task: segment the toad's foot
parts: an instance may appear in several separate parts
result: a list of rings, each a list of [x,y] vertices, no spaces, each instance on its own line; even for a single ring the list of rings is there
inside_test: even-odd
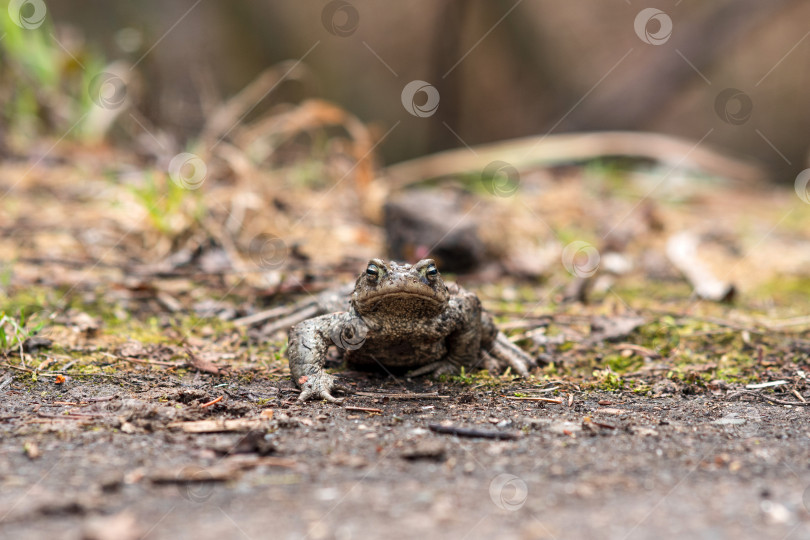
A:
[[[502,372],[508,367],[523,377],[528,377],[530,369],[537,367],[536,361],[521,349],[509,341],[504,334],[499,332],[490,349],[481,351],[484,358],[487,369],[491,372]]]
[[[322,371],[314,374],[303,376],[297,381],[301,389],[301,393],[298,400],[302,402],[311,399],[322,399],[334,403],[340,403],[344,400],[333,397],[332,392],[336,391],[347,392],[346,388],[336,383],[334,376]]]

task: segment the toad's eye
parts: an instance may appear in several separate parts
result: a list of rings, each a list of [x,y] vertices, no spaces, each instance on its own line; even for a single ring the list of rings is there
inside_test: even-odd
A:
[[[378,267],[374,264],[369,264],[366,270],[366,275],[370,277],[375,278],[379,275],[379,271]]]
[[[431,277],[435,277],[438,275],[438,271],[435,265],[433,264],[432,264],[427,267],[426,271],[426,275]]]

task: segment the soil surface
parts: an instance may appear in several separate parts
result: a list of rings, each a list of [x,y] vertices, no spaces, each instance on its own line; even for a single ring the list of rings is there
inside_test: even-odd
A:
[[[206,186],[189,190],[132,158],[143,174],[109,173],[107,164],[126,161],[92,155],[86,167],[74,166],[75,152],[46,167],[22,161],[0,165],[0,185],[5,193],[0,225],[0,537],[12,539],[221,539],[490,538],[523,539],[810,538],[810,265],[810,202],[790,189],[742,189],[734,183],[668,182],[665,169],[636,174],[599,165],[524,174],[519,189],[502,196],[467,182],[458,211],[476,221],[490,262],[473,274],[444,276],[477,293],[503,332],[542,364],[526,379],[472,372],[437,379],[350,372],[330,362],[329,369],[354,391],[342,404],[298,403],[285,355],[291,312],[322,290],[351,282],[369,258],[385,255],[384,228],[360,209],[375,198],[337,172],[331,182],[308,187],[270,171],[228,180],[211,162]],[[694,269],[724,293],[699,300]]]
[[[807,408],[721,399],[711,395],[642,397],[620,392],[578,392],[570,385],[549,383],[551,391],[533,395],[560,402],[506,399],[527,386],[516,383],[493,390],[426,380],[397,380],[374,374],[344,373],[360,392],[392,396],[350,395],[341,406],[318,402],[298,403],[292,384],[258,379],[246,383],[205,374],[182,376],[142,373],[118,376],[74,378],[57,386],[52,379],[31,383],[17,378],[3,388],[4,409],[0,418],[0,535],[4,538],[439,538],[809,538],[810,534],[810,427]],[[473,429],[505,440],[433,432],[435,424]],[[407,393],[438,394],[416,399],[398,399]],[[195,421],[236,421],[206,426]],[[222,431],[214,433],[193,433],[202,428]],[[222,395],[222,401],[201,407]]]

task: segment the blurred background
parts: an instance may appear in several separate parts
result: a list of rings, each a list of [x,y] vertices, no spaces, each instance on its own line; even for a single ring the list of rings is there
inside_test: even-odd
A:
[[[718,276],[727,276],[714,296],[726,300],[734,287],[753,291],[786,274],[806,276],[806,204],[810,204],[807,133],[810,123],[807,103],[810,3],[796,0],[682,1],[666,6],[635,0],[556,2],[549,0],[454,0],[387,3],[358,0],[216,2],[212,0],[113,2],[105,0],[6,0],[0,21],[0,168],[1,226],[12,233],[0,245],[16,263],[14,276],[72,286],[76,281],[58,272],[42,276],[42,252],[59,265],[116,267],[122,276],[198,270],[243,284],[248,298],[260,287],[270,300],[278,290],[301,291],[320,275],[324,285],[356,272],[368,258],[382,255],[409,262],[432,255],[443,270],[487,282],[502,276],[555,286],[579,275],[566,264],[566,246],[588,245],[578,255],[621,253],[628,263],[605,271],[684,283],[667,261],[683,230],[698,235],[685,246],[706,245]],[[758,274],[748,271],[749,254],[757,257]],[[584,298],[584,288],[562,297]]]
[[[293,0],[221,2],[199,0],[112,2],[105,0],[62,0],[47,3],[47,13],[37,33],[25,33],[4,16],[4,39],[0,41],[0,94],[5,145],[20,146],[43,131],[62,136],[89,104],[87,88],[99,72],[115,73],[111,63],[120,60],[127,98],[138,115],[123,114],[119,122],[132,124],[134,117],[156,136],[174,140],[179,148],[200,135],[215,107],[244,89],[267,68],[290,60],[289,73],[246,118],[256,117],[274,107],[316,97],[334,102],[369,125],[376,140],[400,122],[375,150],[385,165],[444,149],[530,135],[601,130],[644,130],[685,137],[765,165],[774,182],[790,183],[807,164],[810,109],[807,105],[810,3],[798,0],[748,0],[657,2],[634,0],[588,0],[566,3],[549,0],[453,0],[386,3],[367,0],[302,2]],[[412,80],[426,81],[439,90],[440,106],[428,119],[410,115],[401,106],[401,89]],[[39,2],[15,0],[9,4],[35,24]],[[96,130],[126,142],[109,119],[96,119]],[[641,18],[644,8],[655,8]]]

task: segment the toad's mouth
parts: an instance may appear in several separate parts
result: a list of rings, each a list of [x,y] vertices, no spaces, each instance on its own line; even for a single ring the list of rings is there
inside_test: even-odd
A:
[[[411,300],[433,305],[438,307],[445,302],[434,294],[426,292],[410,291],[392,291],[390,292],[382,292],[370,294],[362,299],[358,299],[358,303],[365,304],[378,303],[387,300]]]

